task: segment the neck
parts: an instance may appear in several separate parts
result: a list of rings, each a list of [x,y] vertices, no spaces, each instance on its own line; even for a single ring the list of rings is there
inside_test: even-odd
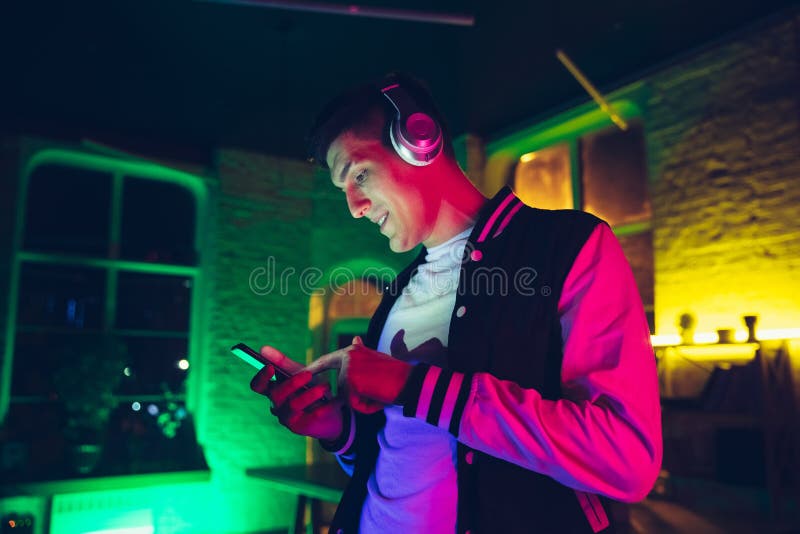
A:
[[[479,190],[473,185],[457,165],[453,165],[454,168],[448,168],[436,177],[440,201],[436,222],[430,236],[422,243],[429,248],[441,244],[475,224],[479,212],[486,200]]]

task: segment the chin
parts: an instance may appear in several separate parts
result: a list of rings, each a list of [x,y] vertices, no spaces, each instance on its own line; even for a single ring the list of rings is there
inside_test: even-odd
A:
[[[402,242],[393,238],[389,240],[389,246],[392,252],[399,253],[403,253],[411,250],[415,247],[405,242],[403,242]]]

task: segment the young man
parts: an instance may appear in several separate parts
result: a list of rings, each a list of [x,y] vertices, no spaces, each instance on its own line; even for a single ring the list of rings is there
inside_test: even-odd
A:
[[[608,225],[584,212],[538,210],[523,205],[507,187],[487,201],[457,166],[447,129],[428,92],[412,79],[393,77],[376,86],[362,86],[333,101],[319,117],[311,136],[313,153],[331,172],[332,183],[342,191],[352,216],[376,224],[395,253],[423,245],[420,255],[388,288],[363,340],[323,357],[281,385],[270,385],[270,366],[254,377],[252,388],[273,400],[272,412],[293,432],[319,438],[351,476],[330,532],[532,532],[553,533],[613,531],[605,498],[633,502],[645,497],[656,477],[661,463],[660,411],[654,357],[639,295],[629,267]],[[316,371],[338,367],[342,393],[336,401],[320,404],[324,385],[302,390]],[[270,346],[263,353],[274,358],[284,357]]]

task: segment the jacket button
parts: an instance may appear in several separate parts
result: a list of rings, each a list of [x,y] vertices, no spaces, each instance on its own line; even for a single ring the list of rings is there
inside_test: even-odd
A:
[[[459,318],[464,316],[466,312],[466,307],[462,305],[456,311],[456,316],[459,317]]]
[[[482,252],[479,250],[473,250],[470,255],[471,259],[476,262],[481,260],[483,256]]]

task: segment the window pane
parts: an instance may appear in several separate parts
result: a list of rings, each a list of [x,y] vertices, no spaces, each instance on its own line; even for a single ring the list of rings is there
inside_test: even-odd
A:
[[[18,306],[17,324],[21,326],[46,326],[82,329],[87,328],[101,328],[103,321],[105,290],[105,272],[97,269],[59,265],[51,265],[23,263],[21,273]]]
[[[195,205],[195,197],[189,190],[176,184],[154,180],[126,178],[123,187],[123,205],[121,239],[121,257],[129,260],[177,264],[196,264],[196,253],[194,249]]]
[[[116,327],[123,329],[166,330],[188,332],[192,278],[185,277],[121,272],[119,278]]]
[[[31,174],[28,188],[24,238],[24,248],[28,250],[106,256],[108,252],[109,217],[111,174],[58,165],[40,165]]]
[[[607,221],[611,226],[615,226],[649,219],[651,215],[651,207],[647,184],[647,173],[643,132],[640,124],[629,124],[628,130],[623,132],[615,128],[589,135],[581,139],[581,158],[584,193],[583,198],[583,209]]]
[[[58,359],[60,354],[55,348],[63,342],[62,336],[47,335],[39,333],[18,333],[15,339],[11,396],[29,396],[40,397],[55,400],[56,396],[53,386],[52,373],[59,363]]]
[[[36,396],[66,402],[68,408],[80,409],[84,406],[101,407],[103,391],[110,393],[122,379],[125,362],[126,347],[116,339],[99,333],[86,333],[64,334],[19,332],[15,338],[14,367],[12,378],[12,396]]]
[[[515,193],[524,202],[529,205],[545,209],[568,209],[573,208],[573,192],[571,180],[569,145],[564,143],[526,154],[520,160],[515,171],[513,189]]]
[[[208,468],[201,449],[197,444],[193,421],[182,400],[172,399],[163,399],[155,402],[143,402],[136,405],[131,402],[120,403],[111,416],[104,454],[98,469],[103,475],[116,475],[203,469]]]
[[[184,394],[184,384],[188,371],[180,368],[181,360],[187,360],[188,348],[188,343],[186,339],[176,338],[125,337],[125,343],[128,349],[127,356],[127,365],[117,393],[121,395],[164,395],[165,389],[174,394]]]
[[[631,265],[636,283],[644,305],[647,311],[652,311],[654,304],[654,281],[653,258],[652,235],[652,231],[649,231],[627,236],[620,236],[619,240],[625,255]],[[651,322],[651,332],[654,326]],[[648,319],[650,322],[650,315]]]
[[[64,413],[60,404],[52,402],[11,403],[4,425],[3,459],[0,477],[4,482],[27,481],[66,478],[71,474],[67,468],[68,449],[63,430],[64,424]]]

